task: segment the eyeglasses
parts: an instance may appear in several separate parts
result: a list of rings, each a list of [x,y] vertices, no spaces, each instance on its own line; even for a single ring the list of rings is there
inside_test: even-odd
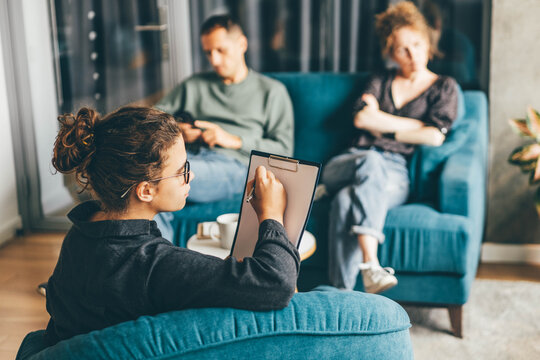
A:
[[[154,179],[146,180],[148,182],[153,182],[160,181],[165,179],[177,177],[181,176],[185,176],[184,177],[185,184],[188,184],[190,179],[190,165],[189,161],[186,161],[183,172],[169,176]],[[120,198],[124,198],[130,191],[134,186],[138,184],[139,183],[136,183],[132,185],[120,196]]]

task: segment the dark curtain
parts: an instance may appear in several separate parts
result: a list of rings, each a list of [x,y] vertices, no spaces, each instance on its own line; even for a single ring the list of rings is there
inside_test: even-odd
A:
[[[161,41],[159,31],[137,31],[135,26],[152,24],[159,25],[159,14],[155,1],[139,0],[120,0],[116,1],[96,0],[80,0],[75,2],[67,0],[54,0],[54,20],[56,24],[60,80],[63,104],[59,104],[60,112],[73,112],[85,104],[94,107],[104,114],[124,104],[138,100],[161,90]]]
[[[382,64],[379,52],[379,44],[374,34],[373,21],[373,14],[383,11],[389,5],[386,0],[215,0],[190,0],[192,24],[194,71],[208,70],[209,66],[205,60],[199,44],[199,29],[204,19],[212,15],[227,12],[238,18],[244,29],[249,40],[247,59],[250,67],[260,71],[322,71],[345,72],[376,69]]]
[[[199,31],[202,22],[211,15],[229,13],[238,19],[245,31],[249,41],[247,59],[249,67],[262,72],[287,71],[320,72],[344,72],[375,71],[383,69],[386,65],[380,54],[380,45],[374,29],[374,16],[387,8],[389,4],[399,2],[394,0],[190,0],[193,63],[195,72],[211,70],[200,48]],[[482,7],[485,0],[416,0],[417,7],[440,19],[440,47],[445,57],[434,59],[429,66],[438,73],[454,76],[465,88],[478,87],[476,75],[480,61],[478,55],[482,47]]]

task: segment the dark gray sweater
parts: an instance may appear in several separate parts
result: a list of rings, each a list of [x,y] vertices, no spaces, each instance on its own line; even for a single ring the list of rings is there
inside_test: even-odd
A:
[[[101,208],[98,202],[90,201],[77,206],[67,215],[73,224],[63,243],[58,263],[48,283],[47,294],[47,310],[51,316],[47,329],[47,337],[51,344],[70,337],[147,315],[181,309],[211,307],[229,307],[253,310],[268,310],[286,307],[294,293],[300,264],[300,258],[297,250],[290,242],[282,225],[274,220],[266,220],[259,226],[259,239],[252,258],[239,262],[234,258],[222,259],[175,246],[162,238],[154,220],[87,221]]]

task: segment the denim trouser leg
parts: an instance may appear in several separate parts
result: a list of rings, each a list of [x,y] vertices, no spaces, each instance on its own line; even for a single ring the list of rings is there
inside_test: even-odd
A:
[[[359,270],[358,266],[362,261],[362,255],[357,238],[360,234],[371,235],[381,242],[385,239],[382,231],[388,209],[401,204],[405,202],[408,196],[409,186],[409,180],[406,161],[401,155],[373,150],[352,149],[347,152],[332,159],[325,168],[321,179],[331,193],[335,194],[331,206],[329,228],[329,277],[333,286],[350,289],[354,287]]]
[[[191,166],[191,169],[195,175],[193,182],[190,182],[190,191],[187,201],[190,202],[202,203],[213,202],[226,199],[243,191],[244,186],[247,174],[247,166],[236,160],[208,149],[203,148],[196,155],[188,151],[187,156]],[[174,230],[172,226],[173,213],[160,213],[154,218],[164,238],[172,241],[174,236]]]

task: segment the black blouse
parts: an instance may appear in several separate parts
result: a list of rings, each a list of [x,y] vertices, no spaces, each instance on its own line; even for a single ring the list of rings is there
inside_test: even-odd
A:
[[[393,115],[417,119],[429,126],[437,127],[444,135],[448,133],[457,115],[458,91],[457,83],[453,78],[446,76],[441,76],[427,89],[417,97],[397,109],[393,101],[391,85],[396,74],[395,70],[372,76],[366,85],[363,94],[369,93],[377,98],[380,110]],[[366,130],[359,130],[353,145],[362,148],[368,148],[374,146],[382,150],[408,155],[413,153],[415,145],[398,142],[390,136],[384,136],[378,139]],[[362,109],[365,104],[359,97],[353,108],[353,115]]]

